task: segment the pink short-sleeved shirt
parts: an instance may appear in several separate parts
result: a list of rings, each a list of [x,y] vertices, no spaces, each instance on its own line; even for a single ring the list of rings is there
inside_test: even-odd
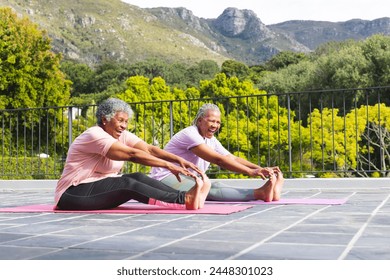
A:
[[[119,176],[118,174],[121,170],[125,162],[112,160],[106,157],[107,152],[114,143],[118,141],[128,146],[132,147],[138,142],[143,140],[128,131],[124,131],[118,139],[114,138],[97,125],[88,129],[75,139],[69,149],[64,169],[60,179],[57,183],[55,194],[55,203],[57,204],[62,194],[71,186],[76,186],[82,183],[93,182],[111,176]]]
[[[175,134],[165,147],[164,150],[181,157],[195,164],[198,168],[204,172],[209,168],[210,162],[206,161],[195,154],[191,151],[191,149],[201,144],[205,144],[218,153],[224,155],[230,154],[230,152],[224,148],[217,138],[213,137],[209,139],[202,136],[200,134],[197,127],[193,125],[186,128]],[[172,173],[168,169],[159,167],[153,167],[150,174],[154,179],[161,180]]]

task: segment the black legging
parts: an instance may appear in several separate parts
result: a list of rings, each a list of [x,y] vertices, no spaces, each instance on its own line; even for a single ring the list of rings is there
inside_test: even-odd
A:
[[[68,188],[61,197],[57,205],[57,209],[68,210],[94,210],[114,208],[132,199],[136,200],[142,203],[148,204],[150,198],[170,203],[185,204],[185,191],[178,191],[142,173],[125,174],[120,177],[110,177],[94,182],[82,184]]]

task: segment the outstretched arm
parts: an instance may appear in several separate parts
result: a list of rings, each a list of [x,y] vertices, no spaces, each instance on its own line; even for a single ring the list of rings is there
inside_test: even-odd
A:
[[[168,152],[156,146],[154,146],[142,141],[139,141],[134,147],[138,149],[140,149],[158,158],[163,159],[170,162],[174,162],[178,164],[183,168],[190,168],[196,172],[201,175],[202,173],[200,169],[194,164],[174,154]]]
[[[270,176],[274,173],[280,171],[279,167],[262,167],[252,163],[242,158],[235,156],[231,154],[225,156],[218,153],[213,150],[205,144],[201,144],[191,149],[191,151],[198,156],[209,162],[217,165],[223,168],[231,171],[240,173],[245,174],[252,177],[256,177],[258,176],[264,179]]]
[[[113,160],[126,161],[130,161],[148,166],[157,167],[163,167],[171,171],[178,179],[180,182],[180,178],[179,174],[183,174],[195,178],[196,176],[192,173],[186,169],[173,163],[163,159],[157,157],[143,150],[136,148],[129,147],[119,142],[115,142],[108,151],[106,155],[109,158]]]
[[[245,174],[252,177],[260,176],[261,178],[265,179],[265,177],[269,175],[267,169],[262,168],[247,161],[234,156],[235,155],[229,155],[225,156],[218,153],[213,150],[205,144],[201,144],[191,149],[192,152],[201,158],[209,162],[217,165],[225,169],[235,172]]]
[[[262,167],[253,163],[248,161],[248,160],[232,155],[228,155],[231,157],[236,161],[254,170],[255,170],[256,173],[260,173],[267,177],[273,174],[274,173],[281,173],[281,171],[279,167],[278,166],[268,167]],[[261,176],[261,177],[263,176],[259,175],[257,176]]]

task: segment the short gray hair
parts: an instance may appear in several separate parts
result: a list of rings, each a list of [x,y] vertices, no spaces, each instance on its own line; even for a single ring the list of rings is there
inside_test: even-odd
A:
[[[198,120],[201,118],[205,117],[208,111],[216,111],[220,113],[221,113],[219,108],[217,105],[210,103],[205,103],[207,104],[203,104],[199,109],[196,116],[195,117],[192,123],[192,125],[197,125]]]
[[[99,104],[99,105],[96,112],[97,123],[98,125],[102,125],[102,117],[105,117],[109,122],[113,116],[118,112],[123,112],[127,114],[129,118],[129,119],[133,117],[133,112],[129,104],[119,99],[115,98],[108,98],[108,99]]]

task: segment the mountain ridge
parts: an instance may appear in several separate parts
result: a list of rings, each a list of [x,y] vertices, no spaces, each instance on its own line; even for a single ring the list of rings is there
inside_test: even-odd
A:
[[[66,1],[40,0],[19,1],[15,0],[0,0],[0,6],[13,8],[19,15],[27,16],[42,29],[46,30],[52,40],[53,51],[62,53],[65,59],[72,59],[91,65],[95,65],[103,61],[114,60],[126,63],[132,63],[151,58],[156,58],[171,62],[179,61],[191,64],[204,60],[213,60],[220,64],[230,58],[251,65],[264,63],[280,51],[311,52],[321,44],[331,41],[341,41],[349,39],[361,40],[375,34],[390,35],[390,18],[382,18],[370,21],[355,19],[343,22],[310,21],[294,20],[266,26],[252,10],[241,10],[231,7],[226,8],[220,16],[214,19],[198,18],[187,8],[142,8],[117,0],[70,0]]]

